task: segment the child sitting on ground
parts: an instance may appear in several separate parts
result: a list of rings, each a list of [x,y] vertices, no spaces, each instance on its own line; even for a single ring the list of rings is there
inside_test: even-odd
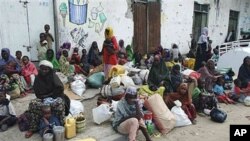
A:
[[[9,97],[6,93],[6,91],[0,91],[0,132],[6,131],[8,128],[8,127],[12,126],[16,123],[17,119],[15,111],[13,106],[11,102],[10,101],[10,95]]]
[[[235,79],[234,82],[234,88],[232,93],[230,97],[232,99],[241,103],[243,103],[245,98],[247,97],[245,96],[250,96],[250,91],[249,89],[245,89],[242,87],[244,84],[242,86],[242,83],[240,79]]]
[[[223,77],[219,77],[217,80],[216,84],[213,89],[214,92],[219,102],[223,102],[227,104],[235,104],[235,102],[231,99],[229,97],[227,93],[225,93],[224,88],[224,79]]]
[[[52,132],[53,128],[53,126],[61,126],[58,118],[52,114],[51,109],[52,108],[48,105],[44,105],[42,108],[43,117],[42,118],[40,121],[39,128],[39,132],[42,137],[45,133],[49,132]]]

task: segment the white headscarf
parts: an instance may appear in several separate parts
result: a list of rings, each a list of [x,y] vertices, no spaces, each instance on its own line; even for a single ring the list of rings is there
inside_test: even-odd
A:
[[[199,37],[198,44],[207,43],[208,43],[208,28],[207,27],[203,27],[201,32],[201,36]]]
[[[42,65],[46,66],[52,69],[53,69],[53,64],[50,62],[46,60],[42,60],[39,64],[39,67]]]

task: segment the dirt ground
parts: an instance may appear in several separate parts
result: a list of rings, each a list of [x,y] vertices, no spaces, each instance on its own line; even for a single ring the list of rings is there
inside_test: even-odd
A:
[[[154,137],[152,141],[201,141],[199,140],[208,141],[229,141],[229,133],[230,125],[237,124],[250,124],[250,119],[246,118],[246,116],[250,116],[250,107],[247,107],[241,104],[231,105],[219,104],[220,108],[227,112],[228,116],[226,121],[223,123],[216,123],[210,120],[210,117],[203,117],[197,116],[197,124],[184,127],[175,128],[169,133],[165,135],[161,135],[160,137]],[[89,137],[93,137],[98,141],[126,141],[126,137],[116,133],[111,127],[111,123],[109,121],[104,123],[100,125],[96,125],[93,121],[92,114],[92,110],[96,105],[96,97],[92,99],[82,102],[84,106],[85,110],[86,120],[86,128],[84,132],[79,134],[75,137],[68,140],[75,141]],[[24,136],[24,132],[20,132],[17,125],[10,128],[5,132],[0,132],[0,141],[40,141],[42,140],[39,134],[34,134],[31,138],[27,139]],[[18,115],[22,113],[27,109],[30,99],[35,98],[34,94],[30,94],[28,97],[17,99],[12,101],[12,102],[16,109]],[[141,141],[145,141],[145,140],[141,133],[139,133],[138,140]],[[94,92],[92,91],[90,92],[86,91],[90,94]]]

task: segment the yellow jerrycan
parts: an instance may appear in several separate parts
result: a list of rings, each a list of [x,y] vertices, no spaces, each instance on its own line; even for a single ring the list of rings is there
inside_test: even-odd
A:
[[[75,118],[71,117],[70,118],[66,118],[65,127],[65,137],[68,139],[72,138],[76,136],[76,122]]]

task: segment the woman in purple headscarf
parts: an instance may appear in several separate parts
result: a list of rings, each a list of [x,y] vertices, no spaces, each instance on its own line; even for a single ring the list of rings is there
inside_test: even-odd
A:
[[[1,50],[1,54],[2,58],[0,60],[0,75],[5,74],[9,77],[12,77],[15,82],[16,82],[20,89],[20,92],[21,96],[25,96],[25,86],[26,86],[24,82],[25,80],[23,79],[24,80],[23,82],[21,76],[20,78],[21,67],[12,55],[10,55],[10,50],[8,48],[4,48]]]

